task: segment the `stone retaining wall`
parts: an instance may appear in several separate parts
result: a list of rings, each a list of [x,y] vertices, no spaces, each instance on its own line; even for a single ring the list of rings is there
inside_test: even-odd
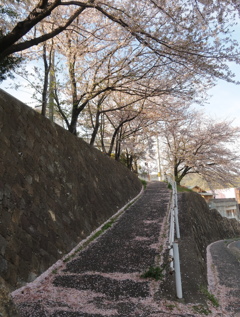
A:
[[[235,219],[230,219],[221,216],[217,210],[210,210],[205,200],[198,193],[192,192],[187,193],[178,193],[179,218],[180,232],[179,247],[180,261],[182,280],[183,295],[185,302],[197,303],[206,302],[206,296],[201,293],[201,288],[207,289],[208,285],[207,278],[207,262],[206,255],[207,246],[213,242],[219,240],[237,237],[240,237],[240,223]],[[166,297],[174,298],[176,293],[175,288],[175,276],[168,275],[162,286],[163,291]]]
[[[114,161],[57,125],[53,123],[0,89],[0,251],[0,281],[12,290],[26,283],[31,281],[69,251],[78,243],[140,192],[141,184],[137,177],[121,164]]]
[[[181,230],[181,238],[179,242],[179,245],[183,278],[183,287],[186,300],[192,302],[195,296],[195,301],[199,301],[202,296],[204,298],[200,291],[201,287],[207,289],[207,262],[206,255],[207,246],[213,242],[218,240],[236,237],[240,237],[240,223],[234,219],[229,219],[221,216],[217,210],[210,210],[204,199],[198,193],[184,193],[179,195],[179,219]]]

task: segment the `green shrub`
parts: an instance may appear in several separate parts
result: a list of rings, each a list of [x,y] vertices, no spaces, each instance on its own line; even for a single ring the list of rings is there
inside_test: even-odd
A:
[[[163,278],[164,274],[163,276],[163,269],[157,266],[158,267],[150,267],[146,272],[141,275],[142,278],[151,278],[157,280],[157,281]]]
[[[142,179],[140,179],[141,182],[144,187],[144,189],[145,189],[147,185],[147,181],[146,181]]]

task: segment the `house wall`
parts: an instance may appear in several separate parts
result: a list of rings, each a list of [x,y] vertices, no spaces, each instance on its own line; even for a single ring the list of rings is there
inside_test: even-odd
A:
[[[238,203],[239,205],[240,203],[240,188],[235,188],[235,196]]]
[[[239,216],[239,207],[237,201],[233,198],[226,199],[228,198],[224,199],[213,199],[209,201],[209,205],[210,209],[215,209],[224,217],[230,218],[234,218],[238,220],[240,219]]]

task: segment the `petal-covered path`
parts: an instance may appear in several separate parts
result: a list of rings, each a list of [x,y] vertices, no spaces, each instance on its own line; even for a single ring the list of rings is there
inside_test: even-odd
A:
[[[46,272],[33,282],[12,293],[14,301],[18,308],[22,317],[101,317],[105,316],[114,317],[132,317],[199,316],[191,305],[185,305],[180,302],[172,302],[159,296],[159,281],[152,279],[145,279],[140,276],[151,267],[159,266],[162,262],[166,247],[168,231],[168,206],[171,192],[167,189],[167,184],[159,182],[152,182],[136,202],[132,205],[115,221],[111,227],[96,239],[80,250],[73,252],[71,256],[59,261]],[[225,316],[217,313],[211,316]]]
[[[170,194],[165,183],[156,182],[148,185],[143,195],[119,217],[115,224],[97,239],[80,252],[73,259],[58,267],[39,282],[29,284],[27,288],[16,291],[14,300],[20,309],[21,314],[25,317],[50,316],[54,317],[67,316],[82,316],[86,317],[91,316],[151,316],[155,316],[153,309],[154,282],[139,277],[152,266],[159,265],[159,257],[163,232],[163,224],[166,218]],[[156,312],[159,317],[159,307],[155,306]]]

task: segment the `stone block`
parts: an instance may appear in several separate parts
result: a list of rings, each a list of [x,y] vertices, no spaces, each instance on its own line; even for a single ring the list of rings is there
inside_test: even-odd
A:
[[[1,276],[5,277],[3,276],[7,273],[8,269],[8,263],[4,257],[0,255],[0,272]]]
[[[9,289],[6,286],[2,285],[0,287],[0,316],[5,317],[18,317],[20,316],[11,298],[9,293]],[[1,281],[0,279],[0,284],[2,284]]]
[[[18,251],[17,253],[18,248],[14,248],[14,244],[10,243],[9,243],[5,253],[5,258],[8,262],[12,264],[16,267],[19,265],[19,258]]]
[[[14,287],[15,289],[17,286],[18,275],[17,270],[17,266],[13,265],[12,263],[8,263],[8,269],[5,274],[4,277],[4,278],[8,284]]]
[[[4,256],[5,254],[5,252],[7,244],[7,240],[0,234],[0,255]]]
[[[30,262],[25,260],[21,258],[20,257],[19,264],[16,270],[17,272],[17,286],[20,287],[26,284],[26,281],[27,283],[29,273],[31,270]]]
[[[21,218],[22,212],[20,209],[14,209],[12,215],[12,222],[16,224],[17,226],[19,223]]]

